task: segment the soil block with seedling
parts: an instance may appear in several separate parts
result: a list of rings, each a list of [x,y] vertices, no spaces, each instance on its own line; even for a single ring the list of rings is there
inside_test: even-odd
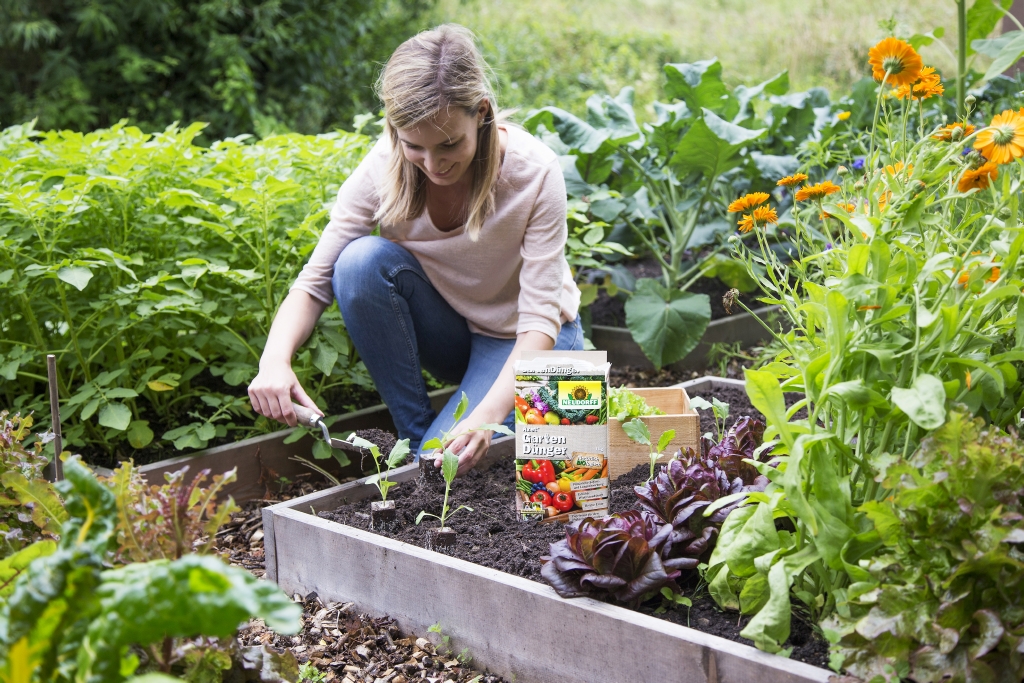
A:
[[[397,512],[395,502],[387,500],[387,496],[389,489],[397,484],[388,478],[393,468],[404,463],[409,453],[409,439],[403,439],[396,442],[387,457],[383,458],[377,445],[367,440],[354,435],[350,441],[356,446],[367,449],[371,454],[377,473],[367,478],[366,483],[376,486],[381,496],[381,500],[372,502],[370,508],[370,528],[377,531],[391,531],[397,526]]]

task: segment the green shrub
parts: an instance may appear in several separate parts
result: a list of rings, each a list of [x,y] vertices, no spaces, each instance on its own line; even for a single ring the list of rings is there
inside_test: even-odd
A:
[[[29,0],[0,0],[0,122],[8,125],[38,118],[40,127],[85,130],[112,125],[125,116],[145,130],[160,130],[175,121],[209,121],[211,138],[289,128],[314,134],[351,121],[354,115],[377,106],[370,87],[378,67],[398,44],[421,27],[419,16],[432,5],[432,0],[351,0],[343,3],[324,0],[138,0],[97,0],[87,3],[68,0],[40,3]]]
[[[342,132],[316,136],[280,135],[249,145],[241,138],[222,140],[205,149],[193,143],[203,123],[148,136],[136,128],[121,124],[94,133],[36,132],[29,126],[16,126],[0,133],[0,377],[0,405],[45,412],[45,353],[57,353],[66,444],[85,449],[95,463],[110,465],[161,439],[143,459],[155,458],[163,448],[204,448],[209,441],[252,431],[252,415],[243,385],[253,377],[273,314],[318,239],[336,190],[367,150],[367,137]],[[354,357],[336,308],[330,309],[295,362],[296,372],[314,397],[355,384],[370,386],[368,376]]]

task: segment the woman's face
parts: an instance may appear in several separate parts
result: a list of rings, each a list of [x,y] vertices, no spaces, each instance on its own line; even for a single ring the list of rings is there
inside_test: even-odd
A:
[[[450,186],[469,178],[466,174],[476,153],[479,129],[490,107],[485,99],[476,113],[472,115],[459,108],[444,110],[414,127],[398,130],[397,133],[405,158],[425,173],[429,181],[436,185]]]

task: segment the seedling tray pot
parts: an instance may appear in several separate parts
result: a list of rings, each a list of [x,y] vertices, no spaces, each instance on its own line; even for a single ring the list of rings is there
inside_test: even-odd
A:
[[[335,509],[341,502],[369,499],[377,489],[361,480],[263,509],[267,578],[276,581],[288,594],[316,592],[322,599],[353,602],[357,610],[374,615],[390,615],[405,632],[421,633],[438,623],[457,651],[467,647],[476,664],[517,683],[607,683],[613,681],[647,681],[663,683],[826,683],[832,672],[759,651],[754,648],[613,605],[586,598],[562,599],[549,586],[314,516],[316,511]],[[515,455],[512,438],[495,440],[481,467]],[[706,377],[686,384],[697,391],[738,382]],[[394,470],[392,481],[412,482],[419,474],[416,464]]]

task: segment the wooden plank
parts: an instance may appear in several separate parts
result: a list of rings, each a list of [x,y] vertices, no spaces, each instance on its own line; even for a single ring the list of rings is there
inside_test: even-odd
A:
[[[145,465],[139,468],[141,475],[150,484],[164,483],[164,475],[188,466],[189,470],[187,477],[189,481],[202,469],[210,469],[212,474],[219,474],[237,467],[237,480],[224,488],[224,496],[231,495],[238,503],[265,497],[269,487],[273,487],[280,477],[291,478],[310,471],[307,466],[291,459],[295,454],[310,460],[314,438],[308,433],[292,444],[283,443],[296,429],[292,428]],[[331,429],[334,433],[376,428],[394,432],[394,423],[386,406],[378,405],[344,415],[332,424]],[[334,459],[318,460],[317,464],[339,478],[349,477],[360,474],[359,462],[343,468]],[[441,410],[454,392],[454,387],[430,392],[431,402],[435,410]]]
[[[565,601],[547,586],[285,508],[276,509],[275,519],[279,585],[290,594],[315,592],[324,600],[353,602],[359,612],[392,616],[404,632],[421,633],[438,623],[456,652],[467,648],[477,664],[517,682],[604,683],[611,681],[657,681],[661,683],[714,683],[756,681],[760,683],[825,683],[830,675],[828,671],[758,651],[753,648],[612,605],[585,598]]]
[[[653,439],[657,439],[667,430],[674,429],[677,433],[657,462],[666,463],[677,450],[688,448],[699,449],[700,427],[700,416],[689,405],[689,399],[684,388],[676,386],[667,388],[636,388],[630,390],[646,399],[648,405],[658,408],[669,414],[637,418],[647,425]],[[614,480],[641,464],[650,464],[649,447],[634,442],[626,434],[618,419],[609,418],[609,477]]]
[[[766,340],[769,336],[766,330],[747,313],[743,313],[713,321],[709,324],[701,341],[695,349],[683,359],[666,367],[675,370],[703,370],[707,364],[707,355],[713,343],[732,343],[738,341],[745,345],[752,345]],[[615,365],[625,365],[638,367],[642,369],[653,369],[653,365],[633,339],[628,329],[608,326],[592,325],[591,340],[597,348],[607,350],[609,359]],[[763,307],[752,312],[766,322],[779,316],[778,307]]]

